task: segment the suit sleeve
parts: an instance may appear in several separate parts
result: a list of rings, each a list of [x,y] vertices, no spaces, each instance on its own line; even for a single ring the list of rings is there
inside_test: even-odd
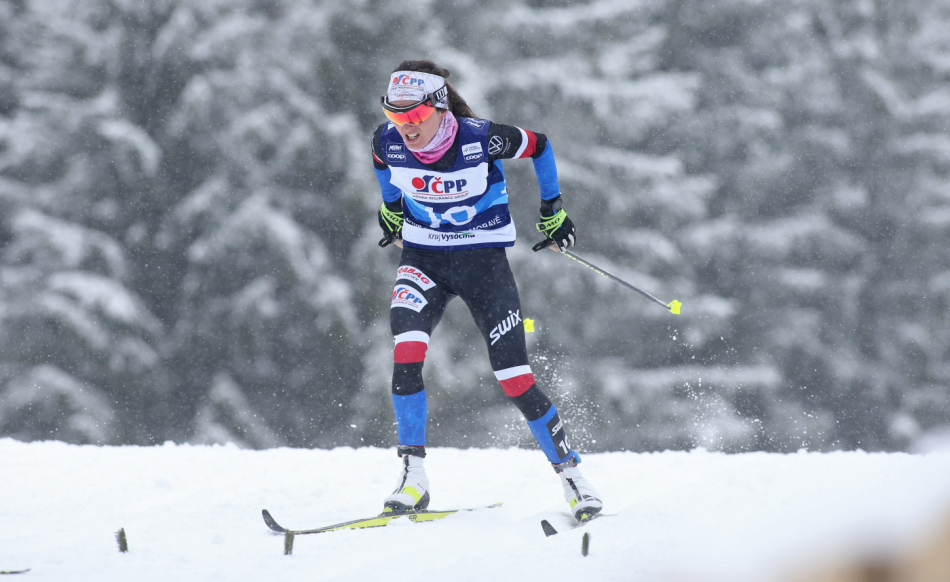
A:
[[[400,190],[391,183],[391,172],[384,160],[381,144],[381,133],[386,124],[382,124],[377,128],[372,140],[372,154],[375,173],[380,186],[384,202],[395,202],[401,199],[402,194]]]
[[[560,196],[556,164],[552,148],[547,137],[543,134],[513,126],[492,123],[489,129],[488,138],[488,152],[490,160],[531,158],[539,182],[541,198],[545,200],[549,200]]]

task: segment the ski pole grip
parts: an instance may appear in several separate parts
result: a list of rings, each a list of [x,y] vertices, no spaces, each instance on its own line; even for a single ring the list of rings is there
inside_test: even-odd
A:
[[[400,238],[393,235],[387,235],[380,240],[378,244],[382,249],[391,244],[395,244],[398,248],[403,248]]]

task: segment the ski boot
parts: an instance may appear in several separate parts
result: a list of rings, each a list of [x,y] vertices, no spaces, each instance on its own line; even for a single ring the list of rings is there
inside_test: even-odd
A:
[[[400,514],[424,510],[428,507],[430,499],[429,490],[429,483],[423,465],[425,454],[424,446],[398,446],[397,451],[403,461],[403,465],[396,488],[393,493],[384,500],[383,514]]]
[[[573,516],[579,522],[587,521],[599,514],[603,506],[600,496],[590,483],[583,477],[577,466],[580,459],[576,453],[572,453],[566,461],[552,465],[560,478],[564,492],[566,501],[570,504]]]

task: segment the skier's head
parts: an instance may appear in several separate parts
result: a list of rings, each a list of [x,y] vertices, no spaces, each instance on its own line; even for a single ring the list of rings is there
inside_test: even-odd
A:
[[[451,74],[449,70],[442,67],[430,60],[404,60],[394,69],[394,73],[401,71],[411,71],[430,74],[441,77],[444,81],[447,92],[448,109],[457,117],[477,117],[466,102],[458,93],[448,81]]]
[[[465,101],[446,80],[451,72],[428,60],[405,60],[398,65],[391,76],[386,94],[381,100],[384,112],[388,119],[393,122],[410,150],[420,150],[436,135],[447,110],[457,117],[475,117],[473,113]]]
[[[447,80],[451,72],[429,60],[404,60],[394,70],[387,89],[387,93],[383,100],[384,109],[392,121],[400,123],[396,120],[414,122],[420,121],[420,115],[412,115],[413,119],[408,119],[407,116],[389,115],[395,109],[403,102],[408,105],[426,101],[426,105],[434,106],[440,113],[449,110],[457,117],[476,117],[469,106]]]

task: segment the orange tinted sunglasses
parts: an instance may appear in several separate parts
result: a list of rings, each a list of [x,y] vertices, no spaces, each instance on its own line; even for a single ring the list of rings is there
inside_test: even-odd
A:
[[[381,103],[385,114],[389,120],[398,125],[403,125],[407,123],[416,124],[422,123],[434,113],[436,109],[431,103],[431,96],[417,103],[402,107],[392,105],[386,100],[386,96],[381,98]]]

